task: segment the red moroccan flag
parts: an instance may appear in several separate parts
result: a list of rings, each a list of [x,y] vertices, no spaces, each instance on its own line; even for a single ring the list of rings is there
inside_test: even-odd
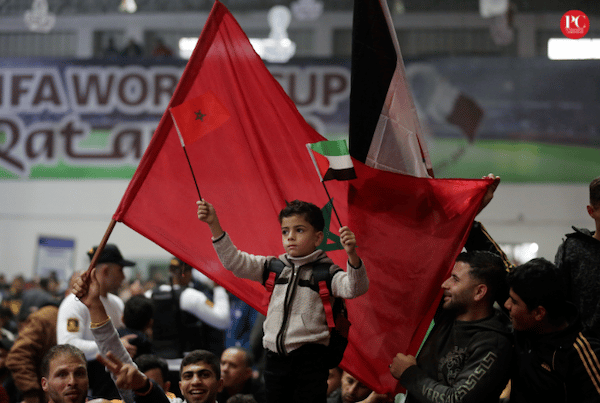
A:
[[[195,175],[203,190],[203,196],[216,207],[221,223],[239,249],[257,254],[276,255],[283,253],[278,215],[287,200],[301,199],[326,207],[328,198],[319,182],[315,180],[314,165],[304,145],[325,140],[305,122],[293,103],[270,73],[233,17],[221,3],[216,1],[197,44],[171,100],[114,216],[115,220],[121,222],[196,268],[263,313],[267,310],[262,304],[265,291],[261,284],[237,278],[222,267],[213,249],[208,226],[197,219],[195,186],[169,110],[211,92],[230,115],[228,119],[186,146]],[[440,296],[440,285],[447,275],[463,243],[489,180],[437,180],[404,176],[370,168],[355,160],[354,164],[358,179],[350,181],[330,181],[328,188],[340,217],[356,233],[359,254],[366,265],[371,285],[366,295],[348,302],[351,323],[350,340],[342,366],[365,381],[368,386],[380,392],[392,392],[397,384],[389,373],[388,365],[397,352],[416,352]],[[327,252],[337,264],[345,268],[347,257],[342,250]],[[339,230],[327,214],[326,219],[333,237]],[[182,133],[190,128],[184,122]]]

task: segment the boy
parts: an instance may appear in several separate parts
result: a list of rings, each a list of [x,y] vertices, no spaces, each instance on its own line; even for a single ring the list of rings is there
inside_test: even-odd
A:
[[[354,234],[345,226],[340,229],[340,240],[348,256],[347,272],[334,264],[323,251],[316,249],[323,239],[324,219],[320,209],[312,203],[295,200],[287,205],[279,214],[283,245],[286,252],[278,257],[285,266],[273,289],[264,326],[263,344],[267,351],[264,377],[267,391],[267,402],[315,402],[324,403],[326,399],[328,368],[326,357],[326,347],[329,342],[329,329],[327,325],[325,311],[312,275],[312,265],[319,263],[330,264],[332,297],[355,298],[368,291],[368,280],[363,262],[356,253],[356,242]],[[237,250],[231,240],[221,227],[215,210],[212,205],[203,200],[198,202],[198,218],[208,224],[212,234],[213,245],[224,267],[239,277],[264,282],[263,274],[272,257],[251,255]]]

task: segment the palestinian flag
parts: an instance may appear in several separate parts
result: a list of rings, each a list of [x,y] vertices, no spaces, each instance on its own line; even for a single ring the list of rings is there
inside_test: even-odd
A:
[[[352,48],[349,135],[350,152],[352,157],[373,168],[420,177],[433,177],[433,172],[426,145],[423,140],[416,110],[406,78],[400,49],[386,0],[354,0]]]
[[[316,143],[310,143],[306,145],[319,175],[321,182],[335,179],[341,181],[355,179],[357,178],[345,139],[336,141],[323,141]]]

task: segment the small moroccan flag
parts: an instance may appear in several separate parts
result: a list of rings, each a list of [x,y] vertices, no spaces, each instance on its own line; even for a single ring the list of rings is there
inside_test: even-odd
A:
[[[208,91],[198,97],[189,100],[175,107],[170,108],[170,112],[174,122],[180,140],[183,146],[191,144],[206,134],[214,130],[225,123],[230,117],[229,112],[223,104],[212,92]]]
[[[323,141],[315,143],[310,143],[306,145],[322,182],[335,179],[340,181],[347,180],[356,179],[356,174],[345,139],[336,141]]]

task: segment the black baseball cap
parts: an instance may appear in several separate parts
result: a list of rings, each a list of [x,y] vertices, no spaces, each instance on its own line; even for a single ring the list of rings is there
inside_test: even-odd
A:
[[[121,266],[126,267],[135,266],[135,262],[124,259],[121,253],[118,248],[115,244],[106,244],[106,245],[100,254],[96,263],[98,264],[103,263],[115,263]],[[98,247],[96,246],[88,251],[88,255],[91,261]]]

